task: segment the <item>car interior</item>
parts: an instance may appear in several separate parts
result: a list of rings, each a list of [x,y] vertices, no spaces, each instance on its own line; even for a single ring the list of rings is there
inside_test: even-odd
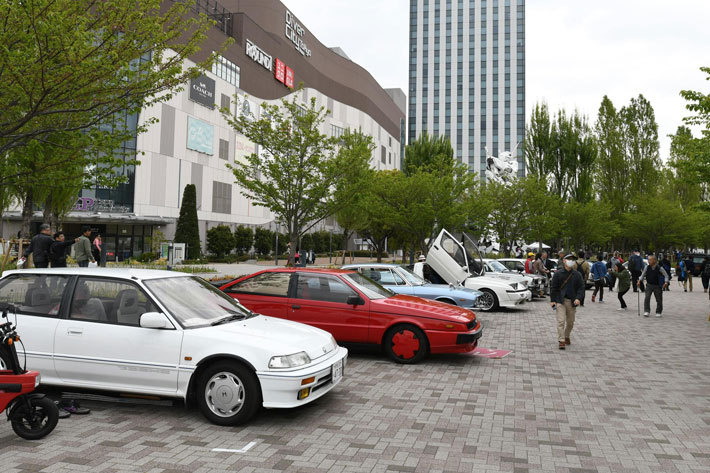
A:
[[[321,276],[299,275],[297,287],[297,298],[329,302],[346,303],[348,297],[356,294],[347,285],[333,278]]]

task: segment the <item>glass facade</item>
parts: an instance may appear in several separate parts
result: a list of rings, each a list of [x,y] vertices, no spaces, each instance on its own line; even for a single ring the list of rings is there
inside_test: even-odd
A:
[[[520,176],[524,175],[524,164],[521,146],[525,130],[525,0],[410,0],[409,142],[426,132],[434,136],[445,135],[450,139],[457,157],[474,171],[484,176],[487,154],[497,155],[506,150],[518,155]]]

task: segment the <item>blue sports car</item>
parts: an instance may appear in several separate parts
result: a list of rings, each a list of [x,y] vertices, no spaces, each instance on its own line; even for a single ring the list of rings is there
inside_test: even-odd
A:
[[[444,284],[433,284],[422,278],[406,268],[393,264],[354,264],[343,266],[343,269],[355,270],[397,294],[411,295],[455,305],[472,310],[476,307],[477,299],[482,292],[462,287],[456,287]]]

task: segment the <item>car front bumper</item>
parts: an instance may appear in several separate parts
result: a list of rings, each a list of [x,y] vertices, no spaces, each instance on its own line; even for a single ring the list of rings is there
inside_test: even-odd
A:
[[[341,382],[343,377],[333,381],[334,364],[342,363],[343,376],[347,362],[348,349],[342,347],[338,347],[335,354],[328,357],[320,363],[297,370],[285,372],[265,371],[256,373],[262,389],[263,406],[267,408],[292,408],[309,403],[323,396]],[[298,400],[299,392],[308,388],[309,392],[307,397]],[[303,383],[310,378],[315,378],[313,382]]]
[[[426,332],[430,347],[430,353],[466,353],[471,351],[477,346],[478,342],[482,335],[483,331],[483,324],[479,320],[476,328],[467,332],[452,332],[428,330]]]
[[[532,295],[530,290],[524,290],[522,291],[506,292],[507,299],[500,298],[499,305],[502,307],[513,307],[524,304],[527,301],[531,299]]]

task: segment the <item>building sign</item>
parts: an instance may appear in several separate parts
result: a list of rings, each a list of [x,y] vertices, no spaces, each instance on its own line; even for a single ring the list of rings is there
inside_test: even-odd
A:
[[[189,98],[194,101],[209,108],[213,108],[215,101],[215,81],[212,79],[204,75],[200,75],[200,76],[190,80],[190,87]]]
[[[236,100],[236,114],[237,118],[243,118],[249,121],[254,121],[257,117],[259,110],[259,106],[254,102],[250,100],[244,95],[239,95]]]
[[[303,38],[305,31],[303,27],[298,23],[294,15],[288,10],[286,10],[285,31],[285,35],[294,45],[296,50],[304,56],[311,57],[311,51],[304,42]]]
[[[97,199],[89,197],[79,197],[76,202],[72,210],[76,211],[95,212],[124,213],[129,213],[130,211],[129,207],[115,204],[113,200],[105,199]]]
[[[292,88],[294,87],[294,72],[292,68],[286,67],[285,70],[285,79],[284,83],[287,87]]]
[[[272,57],[266,53],[248,39],[246,39],[246,55],[256,62],[261,65],[265,68],[270,71],[272,70]]]
[[[286,66],[285,65],[280,59],[276,58],[275,63],[275,79],[282,83],[285,83],[285,70]]]
[[[214,126],[196,119],[192,117],[188,117],[187,148],[213,156]]]
[[[249,162],[247,158],[250,155],[256,153],[257,149],[255,144],[250,141],[242,135],[236,135],[235,146],[235,155],[234,159],[235,163],[239,163],[247,165]]]

